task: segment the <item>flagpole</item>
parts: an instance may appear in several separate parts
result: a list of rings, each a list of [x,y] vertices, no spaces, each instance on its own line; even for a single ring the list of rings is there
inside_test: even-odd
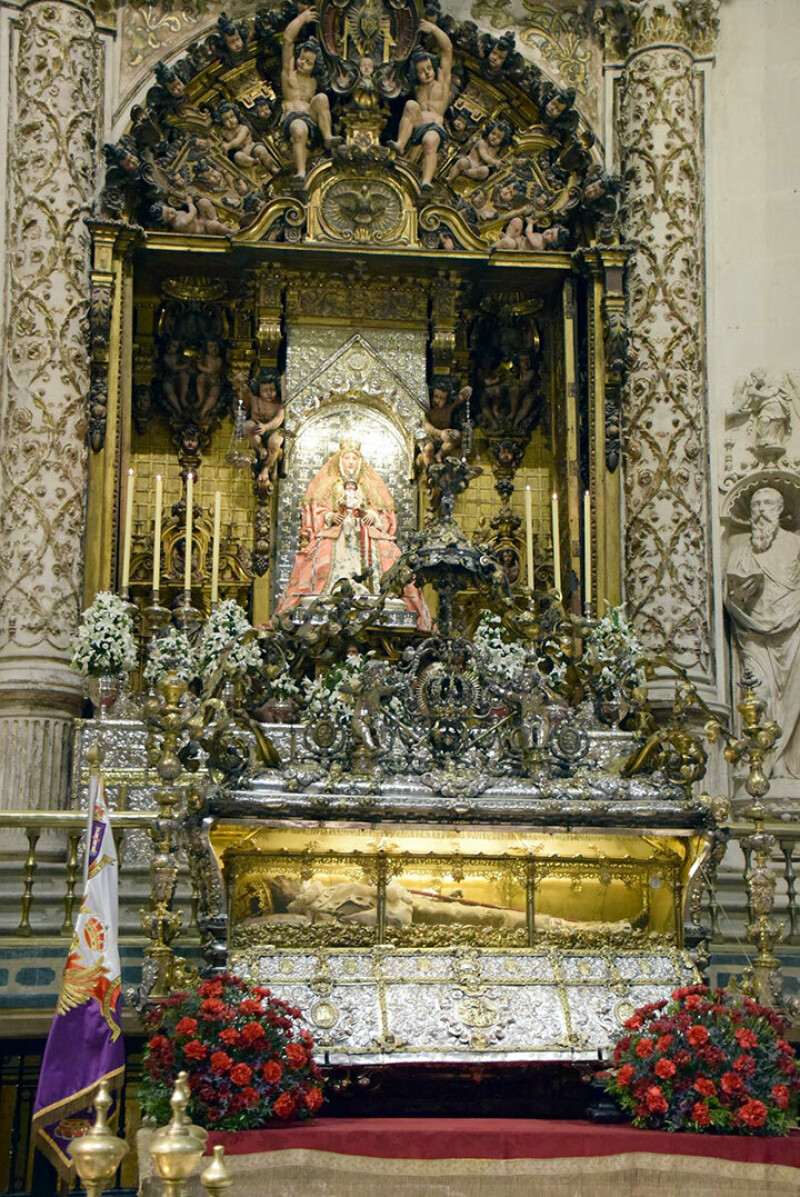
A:
[[[118,858],[105,797],[101,747],[96,741],[90,750],[90,769],[87,836],[84,857],[84,884],[80,906],[63,973],[55,1013],[43,1055],[32,1120],[35,1142],[63,1177],[69,1178],[75,1168],[68,1149],[78,1134],[96,1140],[102,1137],[102,1122],[92,1136],[93,1104],[98,1110],[105,1100],[102,1082],[110,1089],[119,1094],[124,1081],[125,1059],[119,1008],[121,983],[118,938]]]

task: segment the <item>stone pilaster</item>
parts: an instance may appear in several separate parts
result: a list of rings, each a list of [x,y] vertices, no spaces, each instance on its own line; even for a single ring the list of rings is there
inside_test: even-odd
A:
[[[87,449],[85,405],[89,378],[86,333],[89,293],[89,234],[85,224],[93,198],[101,99],[100,54],[92,13],[79,5],[51,0],[34,0],[24,6],[13,30],[7,211],[7,263],[0,469],[0,808],[58,806],[66,793],[69,764],[69,719],[79,706],[80,685],[68,666],[69,646],[79,618],[82,573]]]
[[[624,571],[628,610],[649,653],[666,652],[699,683],[712,688],[716,674],[713,633],[706,368],[703,119],[703,84],[695,55],[707,51],[716,26],[717,0],[649,0],[629,9],[631,34],[625,63],[619,132],[624,185],[623,216],[625,241],[632,247],[627,282],[628,374],[623,401],[623,457],[626,531]]]

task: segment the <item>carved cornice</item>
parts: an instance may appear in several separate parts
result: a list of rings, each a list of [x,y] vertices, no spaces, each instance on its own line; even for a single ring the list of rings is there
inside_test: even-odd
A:
[[[711,52],[719,29],[719,14],[720,0],[652,0],[639,6],[633,17],[631,51],[636,51],[657,43],[672,43],[684,46],[694,54],[703,55]]]
[[[719,12],[721,0],[588,0],[583,14],[587,29],[602,39],[607,56],[621,58],[655,44],[673,44],[684,46],[694,54],[703,55],[711,53],[719,30]]]
[[[428,317],[428,288],[423,282],[410,280],[403,276],[371,280],[368,288],[364,286],[356,274],[331,274],[321,277],[317,272],[302,272],[289,278],[287,289],[287,313],[295,320],[306,318],[351,324],[355,322],[408,325],[426,325]]]

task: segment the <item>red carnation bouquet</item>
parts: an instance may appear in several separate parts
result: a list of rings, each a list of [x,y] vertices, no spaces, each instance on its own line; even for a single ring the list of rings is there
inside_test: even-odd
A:
[[[624,1025],[628,1033],[615,1045],[614,1070],[605,1085],[625,1111],[632,1114],[634,1125],[656,1129],[782,1136],[795,1124],[800,1090],[800,1076],[791,1045],[783,1038],[784,1024],[774,1012],[745,997],[697,985],[674,990],[671,1000],[641,1006]]]
[[[273,996],[268,988],[252,987],[233,975],[202,982],[194,992],[178,994],[158,1004],[155,1014],[159,1029],[147,1045],[140,1094],[142,1113],[163,1125],[171,1116],[170,1097],[178,1072],[186,1070],[191,1096],[187,1113],[198,1126],[226,1131],[263,1127],[273,1116],[283,1120],[306,1118],[317,1112],[322,1104],[321,1071],[312,1059],[313,1039],[307,1030],[298,1028],[300,1010]]]

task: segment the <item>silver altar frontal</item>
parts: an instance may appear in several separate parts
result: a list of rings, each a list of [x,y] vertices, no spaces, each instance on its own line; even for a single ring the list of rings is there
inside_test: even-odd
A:
[[[572,776],[539,782],[512,778],[470,788],[465,773],[412,778],[319,778],[295,765],[288,781],[272,771],[217,799],[204,831],[223,879],[217,949],[231,970],[263,985],[300,1008],[319,1048],[332,1064],[596,1059],[609,1049],[636,1008],[698,978],[683,936],[685,903],[712,846],[713,819],[709,802],[664,779],[626,778],[608,773],[608,743],[629,748],[631,737],[598,731],[587,736],[587,765]]]

